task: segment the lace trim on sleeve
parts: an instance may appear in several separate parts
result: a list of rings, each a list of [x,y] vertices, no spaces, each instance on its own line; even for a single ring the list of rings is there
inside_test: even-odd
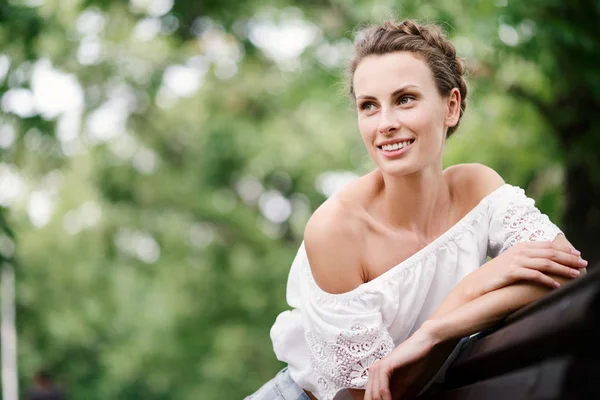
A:
[[[509,202],[503,221],[505,235],[502,248],[500,252],[501,253],[518,243],[529,241],[552,241],[561,231],[557,226],[552,223],[546,215],[541,213],[534,205],[533,199],[528,199],[523,203]]]
[[[367,327],[356,324],[348,331],[344,331],[331,341],[326,341],[321,334],[309,331],[306,335],[310,350],[310,357],[313,370],[317,377],[317,383],[319,391],[319,398],[326,400],[332,399],[339,390],[347,388],[365,388],[368,378],[368,369],[373,363],[389,354],[394,348],[394,342],[383,327]]]

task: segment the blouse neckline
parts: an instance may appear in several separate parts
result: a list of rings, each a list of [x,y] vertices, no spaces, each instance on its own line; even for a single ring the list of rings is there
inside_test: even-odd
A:
[[[309,277],[308,281],[315,294],[323,301],[344,301],[353,299],[366,292],[373,291],[374,288],[394,277],[400,274],[405,273],[412,267],[416,265],[426,257],[460,233],[464,231],[464,227],[470,224],[477,217],[488,210],[484,207],[490,200],[508,187],[513,187],[509,184],[504,184],[491,192],[480,200],[479,203],[466,213],[463,217],[432,241],[415,253],[370,281],[361,284],[357,287],[347,292],[337,294],[327,292],[320,288],[314,279],[303,242],[301,246],[305,263],[306,272]]]

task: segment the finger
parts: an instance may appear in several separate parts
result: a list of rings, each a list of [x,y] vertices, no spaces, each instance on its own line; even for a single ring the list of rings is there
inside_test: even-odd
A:
[[[576,249],[575,249],[573,245],[569,243],[555,242],[550,242],[552,245],[552,247],[562,250],[566,252],[570,252],[576,255],[581,255],[581,252]]]
[[[377,375],[377,367],[374,363],[368,370],[368,378],[367,387],[365,391],[366,397],[365,395],[365,400],[380,400],[376,397]]]
[[[383,372],[379,374],[379,394],[382,400],[392,400],[391,396],[391,392],[389,390],[389,379],[387,375],[387,374],[382,371]]]
[[[370,376],[365,387],[365,393],[364,400],[372,400],[371,391],[372,384],[371,381]]]
[[[528,256],[536,258],[543,258],[551,260],[568,267],[579,269],[587,267],[587,261],[583,260],[580,256],[571,253],[569,249],[563,248],[562,250],[554,248],[550,249],[532,249],[528,250]]]
[[[547,274],[553,274],[570,278],[578,277],[580,274],[580,270],[576,268],[573,268],[546,258],[539,258],[535,259],[532,259],[530,263],[526,267],[531,268],[538,270]]]
[[[374,400],[380,400],[378,392],[379,392],[379,388],[378,373],[374,373],[372,379],[372,383],[370,392],[371,394],[371,398]]]
[[[577,250],[569,246],[560,245],[559,250],[563,250],[558,254],[559,258],[561,256],[568,261],[572,262],[571,266],[572,265],[576,268],[584,268],[588,265],[587,261],[581,258],[581,253]],[[559,262],[564,264],[563,259],[556,259],[555,261]]]
[[[552,242],[552,248],[561,251],[565,253],[574,255],[581,259],[581,252],[576,249],[569,243],[565,244],[561,243],[556,243]]]
[[[556,288],[560,287],[560,283],[556,281],[550,277],[539,271],[532,269],[524,268],[520,268],[515,270],[514,274],[523,280],[531,281],[540,283],[550,288]]]
[[[572,245],[546,241],[532,241],[528,242],[521,242],[513,247],[519,247],[522,249],[553,249],[561,251],[578,256],[580,256],[581,252],[574,248]]]

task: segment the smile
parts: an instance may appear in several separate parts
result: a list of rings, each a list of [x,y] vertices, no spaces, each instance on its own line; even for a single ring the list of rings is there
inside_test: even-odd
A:
[[[394,143],[377,146],[383,154],[384,156],[389,157],[395,157],[404,153],[411,147],[415,140],[412,139],[408,140]]]

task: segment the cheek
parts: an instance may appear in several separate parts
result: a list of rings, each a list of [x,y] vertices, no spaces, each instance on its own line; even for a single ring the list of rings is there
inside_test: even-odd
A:
[[[427,107],[419,107],[409,110],[405,113],[404,118],[406,124],[415,128],[422,131],[422,130],[427,128],[433,122],[431,118],[430,112],[428,112]]]
[[[411,110],[406,116],[406,124],[412,127],[412,129],[421,135],[425,135],[433,139],[444,129],[443,122],[439,117],[439,113],[436,111],[427,107],[421,107]]]
[[[358,118],[358,124],[359,130],[363,139],[372,138],[374,134],[376,127],[376,119],[373,117],[368,117],[364,116]]]

